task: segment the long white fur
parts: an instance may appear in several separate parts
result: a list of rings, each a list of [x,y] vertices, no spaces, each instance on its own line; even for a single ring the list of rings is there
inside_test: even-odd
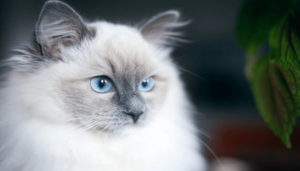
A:
[[[190,105],[179,77],[179,73],[171,62],[159,62],[169,56],[170,49],[147,41],[143,38],[138,29],[123,25],[117,25],[105,22],[96,22],[88,25],[97,30],[97,35],[93,41],[84,40],[79,47],[69,47],[60,52],[64,62],[58,62],[54,64],[50,64],[38,70],[38,73],[28,74],[13,70],[7,74],[7,79],[0,90],[0,171],[7,171],[202,171],[206,170],[205,161],[199,152],[201,150],[196,136],[196,129],[193,124],[191,116],[186,110]],[[156,112],[151,121],[145,126],[129,130],[125,135],[111,136],[107,133],[96,133],[90,130],[93,126],[93,121],[83,126],[78,126],[71,121],[77,120],[70,115],[70,111],[66,111],[57,91],[59,87],[63,85],[66,78],[69,80],[88,77],[95,74],[97,63],[102,62],[97,56],[104,53],[113,53],[104,49],[108,44],[112,44],[129,56],[126,60],[135,60],[131,54],[136,51],[137,46],[143,46],[146,51],[141,52],[156,60],[157,65],[163,65],[153,72],[165,74],[168,78],[169,89],[163,107]],[[120,40],[109,41],[115,35],[120,35]],[[23,56],[14,56],[11,58],[20,60]],[[123,38],[121,35],[128,35],[131,39]],[[126,44],[122,43],[121,39],[127,40]],[[86,66],[91,67],[88,73]],[[91,68],[95,63],[95,71]]]

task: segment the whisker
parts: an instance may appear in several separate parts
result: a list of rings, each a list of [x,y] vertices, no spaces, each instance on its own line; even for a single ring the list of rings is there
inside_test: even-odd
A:
[[[184,68],[177,65],[175,65],[176,67],[177,68],[181,70],[194,76],[202,80],[206,80],[204,78],[188,70],[184,69]]]
[[[182,56],[172,58],[171,61],[174,62],[178,61],[178,60],[183,58],[187,56],[189,54],[184,54],[186,55],[180,55]]]
[[[182,125],[184,124],[180,124],[180,120],[173,118],[169,118],[170,121],[170,119],[174,121],[175,121],[177,125],[183,129],[191,129],[197,132],[198,134],[203,135],[208,138],[211,139],[213,138],[207,133],[205,132],[207,131],[203,131],[198,128],[197,129],[195,125],[195,127],[190,127],[190,128],[187,126]],[[152,110],[152,112],[155,112],[152,114],[159,114],[157,113],[159,112],[155,113],[156,112]]]
[[[218,163],[221,167],[223,171],[229,171],[226,169],[225,168],[220,160],[212,149],[204,142],[200,139],[201,138],[196,137],[201,144],[208,149],[213,156],[214,156]]]
[[[72,131],[77,129],[81,127],[84,127],[88,124],[90,124],[94,122],[94,120],[92,119],[88,121],[83,124],[80,123],[79,125],[75,126],[68,130],[66,131],[68,132],[72,132]]]
[[[85,116],[83,117],[74,118],[70,119],[61,121],[56,124],[59,124],[71,121],[83,119],[88,118],[92,118],[96,116]]]
[[[93,121],[95,122],[90,122],[89,124],[84,126],[83,128],[79,129],[79,131],[75,134],[67,138],[67,140],[68,140],[75,137],[88,130],[92,128],[97,125],[97,122]]]

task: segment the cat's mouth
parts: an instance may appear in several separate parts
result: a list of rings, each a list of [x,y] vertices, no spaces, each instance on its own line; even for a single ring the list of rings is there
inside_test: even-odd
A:
[[[88,130],[95,131],[101,133],[114,133],[118,132],[127,131],[128,129],[141,127],[145,125],[146,121],[146,117],[144,113],[137,118],[136,116],[132,116],[128,115],[126,117],[118,118],[117,117],[109,119],[93,119],[92,121],[90,120],[82,120],[80,121],[80,125],[81,125]]]

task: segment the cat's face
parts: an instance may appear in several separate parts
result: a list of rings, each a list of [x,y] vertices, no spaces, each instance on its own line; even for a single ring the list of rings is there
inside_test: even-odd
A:
[[[175,11],[171,11],[160,14],[151,19],[141,27],[133,27],[122,25],[116,25],[102,21],[86,24],[74,10],[64,3],[57,1],[53,1],[45,4],[36,28],[36,44],[31,46],[31,49],[27,51],[23,59],[19,58],[14,59],[16,67],[38,68],[43,70],[48,74],[55,73],[51,83],[58,99],[60,107],[69,118],[73,118],[75,122],[89,128],[95,128],[99,130],[111,132],[123,130],[128,127],[134,127],[143,125],[152,120],[158,115],[164,103],[169,89],[172,84],[172,80],[175,76],[176,70],[169,57],[172,48],[165,45],[171,41],[168,39],[177,39],[172,37],[175,33],[169,30],[175,27],[182,26],[183,24],[178,23],[179,13]],[[16,65],[22,63],[22,65]]]
[[[168,89],[170,72],[173,70],[172,65],[166,56],[166,51],[160,50],[148,44],[137,30],[122,26],[113,26],[109,24],[97,23],[92,25],[95,31],[95,37],[79,47],[69,49],[64,52],[65,57],[73,59],[68,63],[64,63],[59,67],[64,69],[68,74],[60,80],[63,81],[60,94],[67,106],[67,108],[73,116],[79,119],[82,124],[92,125],[105,131],[112,131],[120,129],[124,129],[124,127],[139,126],[145,124],[152,119],[160,109],[164,102]]]

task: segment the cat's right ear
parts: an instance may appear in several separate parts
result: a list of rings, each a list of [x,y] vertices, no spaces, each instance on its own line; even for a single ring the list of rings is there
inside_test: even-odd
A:
[[[82,39],[93,36],[93,32],[87,28],[84,22],[80,16],[68,5],[62,2],[58,1],[49,1],[45,3],[45,4],[41,12],[39,19],[37,23],[35,32],[36,36],[36,40],[39,45],[44,56],[49,56],[56,59],[60,59],[61,58],[60,54],[64,47],[78,45]]]

